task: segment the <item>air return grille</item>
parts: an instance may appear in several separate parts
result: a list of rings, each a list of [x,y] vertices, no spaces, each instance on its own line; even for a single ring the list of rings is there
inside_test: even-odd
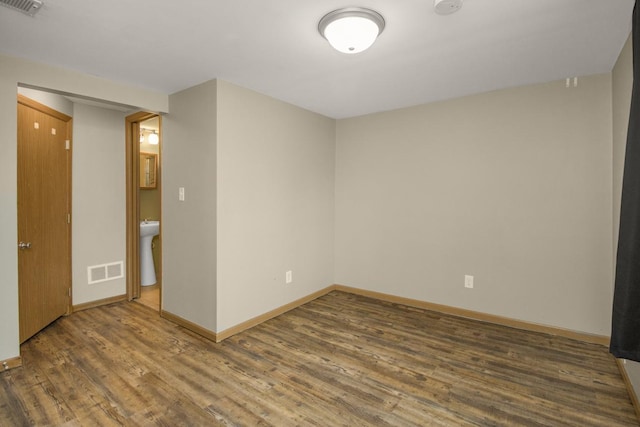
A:
[[[37,11],[43,6],[43,2],[38,0],[0,0],[0,4],[22,12],[33,17]]]
[[[123,265],[123,261],[106,264],[91,266],[87,268],[88,274],[88,284],[92,284],[118,279],[124,277]]]

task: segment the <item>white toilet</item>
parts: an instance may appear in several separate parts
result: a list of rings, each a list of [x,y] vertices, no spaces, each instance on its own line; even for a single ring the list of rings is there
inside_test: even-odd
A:
[[[141,286],[148,286],[156,284],[156,278],[154,262],[152,251],[152,243],[153,237],[159,235],[159,221],[141,221],[140,226],[140,266]]]

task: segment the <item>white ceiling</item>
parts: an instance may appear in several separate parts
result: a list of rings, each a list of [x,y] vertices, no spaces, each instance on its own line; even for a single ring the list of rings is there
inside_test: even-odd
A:
[[[214,78],[225,80],[334,118],[341,118],[394,109],[503,88],[611,71],[631,28],[631,17],[634,0],[465,0],[461,11],[447,16],[435,15],[432,0],[364,0],[355,4],[350,0],[135,0],[44,0],[45,4],[34,18],[0,6],[0,52],[50,64],[170,94]],[[318,20],[328,12],[344,6],[368,7],[377,11],[386,19],[386,28],[372,48],[358,55],[345,55],[334,51],[317,31]]]

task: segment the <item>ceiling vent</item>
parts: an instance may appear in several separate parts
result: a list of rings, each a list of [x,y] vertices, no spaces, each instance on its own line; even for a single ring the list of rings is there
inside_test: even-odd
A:
[[[34,16],[37,11],[43,6],[43,2],[39,0],[0,0],[0,5],[6,6],[15,10],[20,11],[30,16]]]
[[[436,13],[440,15],[448,15],[454,13],[459,10],[462,6],[463,0],[435,0],[434,7]]]

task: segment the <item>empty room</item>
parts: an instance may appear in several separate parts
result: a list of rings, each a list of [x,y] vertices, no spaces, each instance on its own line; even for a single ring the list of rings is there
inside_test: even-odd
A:
[[[292,1],[161,1],[0,0],[0,425],[75,426],[112,425],[249,425],[640,426],[640,262],[640,112],[634,89],[634,48],[640,17],[633,0],[371,0],[360,3]]]

